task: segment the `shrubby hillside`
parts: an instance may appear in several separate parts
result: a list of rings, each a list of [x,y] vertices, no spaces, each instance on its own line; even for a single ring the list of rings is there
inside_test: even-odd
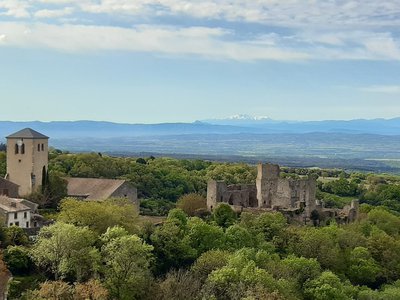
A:
[[[34,195],[46,209],[43,213],[56,220],[53,224],[42,229],[36,240],[29,240],[23,230],[17,227],[0,228],[0,239],[4,262],[14,277],[10,289],[10,299],[227,299],[400,299],[400,199],[399,178],[395,176],[345,172],[338,170],[286,168],[283,175],[292,177],[307,176],[318,177],[318,197],[324,200],[326,206],[341,207],[356,197],[362,201],[360,221],[342,226],[329,221],[327,226],[318,227],[289,224],[281,213],[237,214],[227,205],[221,205],[211,213],[205,211],[205,196],[207,179],[225,180],[229,183],[250,183],[255,181],[255,167],[250,165],[220,163],[197,160],[181,160],[165,158],[129,158],[111,157],[99,154],[73,154],[52,151],[50,163],[50,176],[53,181],[51,201],[42,194]],[[166,217],[153,223],[152,216],[139,216],[134,206],[122,199],[110,199],[104,202],[84,202],[71,198],[60,199],[62,194],[54,192],[64,182],[55,180],[65,176],[124,178],[136,185],[142,198],[141,213]]]

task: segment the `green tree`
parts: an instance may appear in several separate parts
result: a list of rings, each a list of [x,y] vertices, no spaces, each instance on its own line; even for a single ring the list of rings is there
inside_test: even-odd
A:
[[[151,275],[149,268],[151,263],[153,246],[145,244],[137,235],[126,235],[110,238],[108,231],[107,241],[102,247],[101,251],[105,267],[104,272],[106,285],[108,288],[112,297],[123,300],[134,299],[140,299],[145,294]]]
[[[157,273],[163,273],[173,268],[185,267],[194,261],[197,251],[191,247],[189,238],[185,238],[186,234],[186,228],[176,219],[168,219],[162,226],[158,227],[150,237],[151,244],[154,246],[154,253],[156,257]]]
[[[42,171],[42,175],[41,190],[42,194],[44,194],[48,193],[49,185],[49,174],[47,169],[46,171],[46,166],[43,166]]]
[[[226,248],[234,250],[238,250],[242,248],[247,247],[251,248],[256,246],[256,243],[254,238],[247,229],[243,227],[236,224],[231,226],[226,230]]]
[[[234,224],[237,218],[237,215],[229,205],[224,203],[220,203],[214,210],[212,215],[213,219],[216,223],[218,225],[224,228],[226,228]]]
[[[185,228],[187,224],[188,220],[186,213],[182,210],[178,208],[177,209],[173,209],[169,212],[167,220],[172,222],[176,222],[181,228]]]
[[[307,299],[324,300],[340,300],[353,299],[355,291],[351,286],[342,283],[339,278],[333,273],[329,271],[325,271],[317,278],[310,281],[305,284],[305,289],[304,291]]]
[[[255,223],[256,228],[258,231],[263,233],[266,240],[271,240],[275,239],[281,235],[283,231],[287,226],[287,221],[285,217],[280,213],[276,212],[272,213],[264,213],[259,216],[256,220],[256,225]]]
[[[321,273],[321,269],[320,265],[316,259],[309,259],[302,257],[298,257],[290,255],[282,260],[283,272],[284,277],[288,279],[295,280],[301,290],[305,284],[308,280],[312,280],[318,277]]]
[[[5,235],[5,246],[25,246],[29,245],[29,239],[26,233],[23,229],[19,227],[14,225],[4,229]]]
[[[227,251],[218,249],[216,250],[211,250],[200,255],[200,256],[192,266],[191,269],[196,275],[200,280],[204,281],[212,271],[219,269],[223,267],[228,263],[231,253]]]
[[[135,205],[127,201],[122,200],[120,201],[115,200],[99,201],[82,201],[71,198],[67,198],[62,201],[60,205],[60,213],[57,219],[62,222],[69,223],[79,226],[87,226],[92,230],[100,234],[104,233],[110,227],[117,226],[121,226],[132,233],[138,231],[137,224],[138,213]]]
[[[263,213],[259,215],[245,212],[241,214],[240,222],[240,226],[246,228],[251,235],[259,244],[264,240],[263,247],[264,249],[268,248],[275,247],[278,251],[283,253],[287,251],[287,245],[289,237],[287,230],[288,226],[286,218],[280,213],[274,212]]]
[[[0,175],[3,179],[6,174],[6,152],[0,151]]]
[[[339,178],[341,179],[330,181],[328,182],[323,185],[323,191],[340,196],[356,196],[360,194],[360,192],[358,184],[353,181],[350,181],[344,177]]]
[[[221,227],[213,225],[208,224],[201,219],[196,217],[192,217],[194,218],[189,219],[188,226],[188,232],[186,237],[189,241],[191,247],[197,250],[197,256],[209,250],[221,248],[224,244],[225,240],[225,236],[223,231]]]
[[[189,193],[191,194],[187,194],[180,197],[176,205],[176,207],[182,209],[186,214],[190,216],[194,216],[197,209],[206,209],[207,207],[206,203],[206,199],[202,196],[198,194],[194,193]]]
[[[50,208],[57,208],[59,203],[63,198],[67,196],[67,181],[63,178],[63,174],[57,171],[52,171],[46,170],[43,166],[41,188],[28,195],[28,199],[33,202],[37,203],[43,207]]]
[[[337,237],[339,229],[335,226],[331,226],[324,228],[306,228],[299,231],[297,239],[291,240],[289,247],[290,251],[298,256],[302,256],[308,258],[316,258],[323,268],[334,270],[343,270],[344,261]]]
[[[388,234],[392,236],[399,236],[400,234],[400,219],[399,217],[392,214],[386,210],[381,208],[376,208],[371,210],[368,214],[367,222],[368,222],[373,225],[384,231]]]
[[[352,250],[349,259],[347,273],[346,271],[347,276],[353,284],[362,285],[369,285],[375,282],[376,278],[380,275],[380,268],[376,261],[372,257],[368,250],[363,247],[357,247]]]
[[[367,247],[373,258],[382,268],[382,275],[386,280],[390,281],[394,281],[400,279],[400,240],[393,237],[375,227],[373,227],[369,237],[367,241]]]
[[[129,234],[129,232],[125,229],[123,227],[117,226],[113,226],[115,227],[109,227],[105,233],[101,235],[100,239],[103,244],[107,244],[109,242],[114,239],[115,239],[130,235]]]
[[[61,200],[66,197],[68,193],[67,190],[67,181],[63,178],[63,174],[59,172],[53,171],[47,171],[46,181],[48,194],[47,195],[47,199],[46,206],[48,206],[52,208],[57,208],[58,205]]]
[[[172,202],[167,200],[159,199],[141,199],[140,202],[140,214],[142,215],[159,216],[167,216],[170,210],[174,208],[175,208],[175,203]]]
[[[52,273],[57,281],[60,277],[71,276],[80,281],[89,277],[98,270],[100,257],[97,249],[93,247],[97,237],[86,227],[77,227],[71,224],[58,222],[53,225],[41,229],[36,241],[31,250],[31,255],[35,263],[40,267]]]
[[[251,184],[255,182],[256,178],[256,169],[255,167],[244,164],[218,163],[220,164],[214,164],[210,165],[207,169],[207,180],[213,179],[214,180],[219,180],[224,181],[228,184],[241,184],[246,183]]]
[[[208,276],[204,290],[205,293],[204,298],[209,299],[238,299],[242,299],[252,293],[256,289],[267,297],[275,297],[278,299],[295,299],[294,292],[289,283],[285,280],[277,280],[269,273],[264,269],[258,267],[254,259],[256,255],[255,251],[247,249],[241,249],[231,256],[226,266],[219,269],[215,270]]]
[[[6,250],[4,254],[4,260],[7,265],[9,270],[11,271],[13,275],[20,275],[27,274],[32,269],[33,263],[30,257],[28,248],[21,246],[9,246]]]

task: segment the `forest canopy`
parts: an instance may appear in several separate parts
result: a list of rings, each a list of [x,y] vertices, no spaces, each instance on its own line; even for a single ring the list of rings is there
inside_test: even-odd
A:
[[[50,174],[57,174],[58,178],[69,176],[112,178],[123,178],[137,185],[142,202],[141,212],[150,215],[166,215],[163,219],[142,218],[133,205],[121,199],[86,202],[71,198],[58,199],[51,215],[56,222],[42,229],[34,241],[19,227],[0,228],[0,245],[4,262],[13,275],[9,299],[161,299],[214,299],[218,300],[257,299],[400,299],[400,202],[399,177],[392,175],[365,174],[332,170],[283,168],[283,177],[316,176],[318,188],[317,198],[324,200],[327,207],[341,207],[353,199],[362,201],[360,218],[356,223],[339,225],[332,221],[326,226],[301,226],[291,223],[280,213],[236,213],[227,205],[220,205],[211,213],[204,212],[207,181],[211,179],[225,180],[229,184],[255,182],[256,166],[238,163],[222,163],[197,160],[182,160],[166,158],[130,158],[112,157],[96,153],[86,154],[71,154],[52,151],[50,158]]]

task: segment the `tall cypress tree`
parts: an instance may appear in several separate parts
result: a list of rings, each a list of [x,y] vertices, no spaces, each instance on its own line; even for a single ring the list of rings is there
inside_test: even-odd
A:
[[[42,171],[42,180],[41,191],[44,196],[46,190],[47,176],[46,168],[47,167],[43,166]]]

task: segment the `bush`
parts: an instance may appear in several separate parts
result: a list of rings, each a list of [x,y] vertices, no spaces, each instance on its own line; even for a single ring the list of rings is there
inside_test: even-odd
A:
[[[23,229],[19,227],[14,225],[7,228],[5,228],[5,246],[27,246],[29,243],[29,239],[27,235]]]
[[[213,218],[216,223],[220,226],[226,228],[234,224],[237,218],[237,215],[229,205],[224,203],[220,203],[217,208],[214,209],[213,214]]]
[[[172,299],[177,300],[198,299],[202,286],[202,284],[195,275],[189,271],[180,270],[176,271],[172,271],[167,274],[164,280],[159,283],[159,295],[155,299],[164,300],[170,300]]]
[[[6,263],[8,268],[12,273],[14,275],[20,275],[27,274],[32,269],[33,263],[29,255],[29,251],[27,248],[20,246],[9,246],[6,250],[4,255],[4,259]]]
[[[205,209],[207,208],[206,199],[202,196],[198,194],[194,193],[190,193],[192,194],[187,194],[179,198],[179,199],[176,206],[181,209],[187,214],[190,216],[194,216],[196,211],[200,209]]]
[[[159,199],[145,199],[140,201],[140,211],[141,215],[156,216],[167,216],[170,210],[174,208],[175,208],[175,203],[172,202],[167,200]]]

